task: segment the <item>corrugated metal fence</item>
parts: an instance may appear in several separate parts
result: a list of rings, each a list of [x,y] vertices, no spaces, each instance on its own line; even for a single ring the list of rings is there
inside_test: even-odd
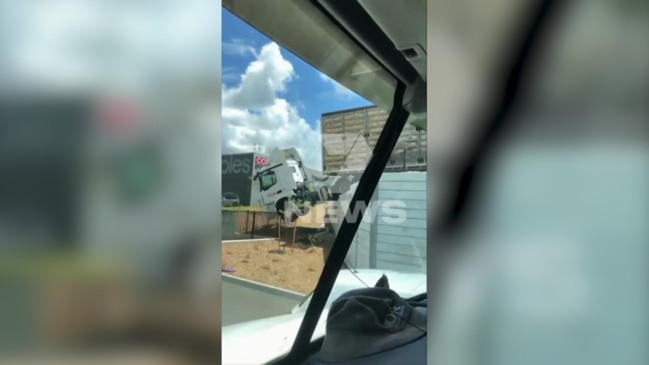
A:
[[[411,272],[426,272],[426,172],[403,172],[401,173],[386,173],[382,176],[374,196],[372,204],[380,203],[373,213],[364,216],[346,258],[353,268],[370,268]]]

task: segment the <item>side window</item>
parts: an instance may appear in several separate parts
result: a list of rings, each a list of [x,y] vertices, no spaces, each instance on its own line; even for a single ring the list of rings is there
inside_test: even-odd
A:
[[[262,190],[265,191],[267,190],[276,184],[277,184],[277,179],[275,173],[276,172],[271,171],[261,176],[261,183],[260,185]]]

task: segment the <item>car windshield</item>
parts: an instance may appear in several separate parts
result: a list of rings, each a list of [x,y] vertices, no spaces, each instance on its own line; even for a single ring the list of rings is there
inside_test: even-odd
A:
[[[327,303],[348,290],[372,286],[385,273],[392,288],[405,298],[426,291],[426,130],[417,127],[426,116],[413,116],[407,121],[369,204],[358,204],[348,212],[350,203],[390,114],[397,81],[342,34],[339,29],[319,20],[310,30],[303,29],[300,34],[309,33],[331,47],[328,56],[299,46],[308,39],[282,36],[291,28],[277,29],[277,22],[261,14],[273,14],[283,7],[286,14],[310,10],[288,1],[284,7],[272,2],[248,10],[244,2],[224,2],[223,24],[224,70],[223,121],[223,153],[246,153],[261,145],[261,153],[269,156],[268,165],[273,166],[272,172],[251,179],[250,211],[223,211],[223,221],[238,225],[235,233],[223,237],[223,303],[224,341],[228,341],[228,326],[258,320],[305,311],[331,251],[337,232],[344,219],[361,222]],[[295,148],[304,165],[305,184],[297,182],[289,175],[297,170],[272,152],[276,149],[285,150]],[[286,342],[280,345],[287,353],[303,319],[298,315],[295,324],[286,328]],[[261,84],[273,86],[268,90],[269,101],[253,100]],[[281,45],[272,40],[274,35],[283,40]],[[239,240],[242,236],[249,240],[246,244]],[[320,328],[313,336],[323,336]],[[223,232],[234,230],[224,226]]]
[[[224,198],[229,199],[236,199],[239,197],[236,194],[232,193],[225,193],[223,194]]]

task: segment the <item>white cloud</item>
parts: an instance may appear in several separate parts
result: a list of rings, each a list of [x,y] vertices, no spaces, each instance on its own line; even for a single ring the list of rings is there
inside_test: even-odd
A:
[[[241,76],[240,71],[236,70],[238,69],[234,67],[223,67],[221,71],[221,77],[223,82],[233,83],[239,81],[240,81]]]
[[[245,41],[237,38],[235,38],[228,42],[222,42],[222,49],[224,53],[234,55],[242,55],[251,54],[256,56],[255,50],[253,46],[248,45]]]
[[[235,88],[227,90],[223,97],[223,103],[229,106],[240,109],[254,109],[267,108],[273,105],[277,96],[277,93],[285,90],[285,85],[294,75],[293,65],[282,57],[279,50],[279,46],[273,42],[263,47],[256,60],[251,63],[242,77],[240,85]]]
[[[241,83],[233,88],[223,87],[223,109],[222,113],[223,153],[252,152],[257,144],[261,147],[263,153],[269,153],[275,148],[297,148],[308,166],[317,169],[321,169],[321,142],[319,125],[312,127],[299,115],[298,108],[279,96],[286,89],[289,82],[296,77],[292,64],[283,57],[277,43],[269,43],[262,48],[241,78]]]
[[[322,73],[320,73],[320,75],[321,79],[327,83],[331,84],[334,88],[335,93],[337,97],[344,98],[351,98],[357,96],[357,94],[347,88],[336,81],[332,79],[326,75]]]

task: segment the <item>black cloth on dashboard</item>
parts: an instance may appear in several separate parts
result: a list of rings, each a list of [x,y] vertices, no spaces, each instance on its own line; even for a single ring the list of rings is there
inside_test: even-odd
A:
[[[317,365],[412,364],[426,364],[426,306],[413,306],[389,288],[383,278],[377,283],[378,287],[353,290],[344,294],[332,303],[327,320],[327,333],[320,352],[309,360],[308,364]]]

